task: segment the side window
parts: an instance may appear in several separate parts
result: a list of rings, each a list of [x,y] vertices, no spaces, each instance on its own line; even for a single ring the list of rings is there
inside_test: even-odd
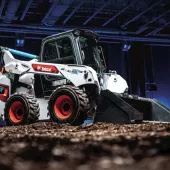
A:
[[[72,44],[70,38],[61,38],[45,44],[44,48],[44,52],[43,57],[44,62],[49,62],[65,64],[75,64],[76,62],[73,49],[72,46]]]

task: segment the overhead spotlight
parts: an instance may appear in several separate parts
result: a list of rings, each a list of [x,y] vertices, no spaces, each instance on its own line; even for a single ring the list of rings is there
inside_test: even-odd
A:
[[[131,42],[124,42],[123,45],[122,50],[125,52],[129,51],[131,47]]]

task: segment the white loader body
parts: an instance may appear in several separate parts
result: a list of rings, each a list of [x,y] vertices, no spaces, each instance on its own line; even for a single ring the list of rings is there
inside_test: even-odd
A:
[[[11,77],[16,74],[17,74],[21,77],[19,77],[19,82],[24,83],[28,85],[34,86],[34,74],[40,74],[48,76],[58,76],[63,77],[70,81],[74,86],[79,86],[87,84],[95,84],[99,87],[98,88],[100,94],[100,87],[96,71],[92,69],[93,68],[87,66],[69,65],[58,64],[46,63],[38,62],[38,61],[34,59],[30,61],[22,61],[15,59],[11,53],[6,49],[3,49],[4,55],[4,61],[5,65],[4,67],[7,73],[5,74],[1,74],[0,77],[0,81],[2,85],[7,85],[9,88],[9,98],[11,94],[11,86],[12,86],[10,78],[8,77],[11,72]],[[48,119],[47,114],[47,106],[48,100],[47,100],[43,98],[36,98],[39,103],[40,107],[40,115],[39,120],[46,119]],[[16,93],[30,93],[28,94],[34,95],[34,89],[30,90],[24,87],[19,87],[16,89]],[[0,102],[0,114],[3,114],[5,102],[1,101]],[[83,75],[87,75],[86,77]]]
[[[115,72],[113,73],[104,73],[103,76],[103,90],[108,90],[114,93],[123,93],[127,92],[128,88],[127,82],[119,75]]]

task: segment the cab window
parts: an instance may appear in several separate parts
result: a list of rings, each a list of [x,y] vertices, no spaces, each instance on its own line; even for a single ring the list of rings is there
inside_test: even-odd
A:
[[[46,62],[56,63],[67,64],[75,64],[75,59],[74,52],[72,46],[72,44],[70,38],[66,37],[64,38],[63,38],[55,40],[45,43],[44,48],[43,57],[43,61]]]

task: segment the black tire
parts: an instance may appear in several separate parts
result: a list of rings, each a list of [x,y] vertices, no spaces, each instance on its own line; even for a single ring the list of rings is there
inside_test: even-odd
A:
[[[56,122],[63,123],[69,123],[73,125],[80,125],[84,120],[87,112],[89,111],[90,107],[89,98],[88,100],[87,94],[77,87],[69,85],[65,85],[57,88],[51,95],[49,99],[48,106],[48,110],[50,117],[51,120]],[[61,106],[66,98],[68,98],[66,103],[64,103],[69,105],[70,113],[66,116],[60,114],[60,115],[57,113],[62,113],[61,108],[64,109],[65,104],[63,107]],[[59,103],[58,107],[55,107],[57,100],[60,100],[61,98],[61,103]],[[55,108],[59,108],[60,111],[56,111]],[[64,94],[64,98],[63,96]],[[66,110],[65,112],[67,112]]]
[[[37,122],[39,118],[40,114],[39,113],[40,109],[36,99],[35,100],[34,96],[27,94],[16,94],[18,93],[11,95],[7,101],[5,105],[4,111],[4,115],[6,123],[8,126],[15,125],[24,125]]]

